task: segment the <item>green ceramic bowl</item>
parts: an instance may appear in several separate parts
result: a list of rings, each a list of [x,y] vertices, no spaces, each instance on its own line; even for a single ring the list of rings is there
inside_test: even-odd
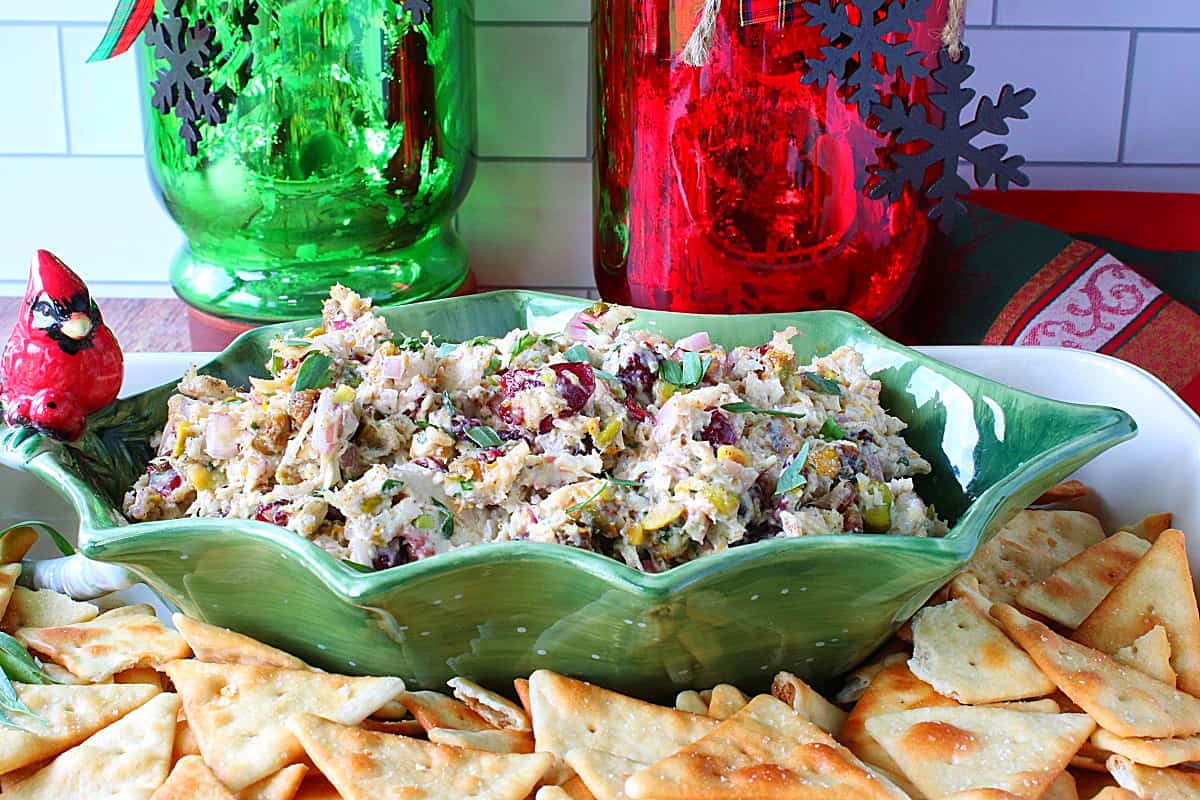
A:
[[[1136,433],[1132,418],[1116,409],[1060,403],[1015,390],[951,367],[891,341],[851,315],[833,312],[727,317],[643,312],[639,323],[674,338],[705,329],[722,346],[757,344],[791,323],[803,332],[793,343],[804,361],[848,343],[864,353],[867,369],[883,383],[885,407],[910,424],[906,437],[934,466],[933,474],[918,481],[918,489],[954,527],[944,540],[852,534],[768,541],[731,549],[656,575],[644,575],[599,554],[548,544],[510,543],[477,546],[373,574],[359,573],[284,529],[252,521],[201,518],[127,525],[119,511],[120,498],[151,458],[150,437],[163,426],[170,384],[118,402],[91,418],[85,438],[69,447],[24,430],[0,431],[0,460],[35,472],[65,496],[81,516],[81,549],[91,558],[123,564],[188,613],[260,638],[329,670],[399,675],[417,687],[439,687],[452,675],[465,675],[495,687],[544,666],[651,698],[725,681],[750,689],[763,688],[777,669],[787,669],[821,683],[868,655],[969,559],[977,546],[1043,491],[1106,449]],[[393,330],[462,339],[541,323],[589,304],[576,298],[513,291],[436,301],[384,311]],[[298,322],[246,333],[203,369],[239,385],[261,371],[270,338],[312,327]]]

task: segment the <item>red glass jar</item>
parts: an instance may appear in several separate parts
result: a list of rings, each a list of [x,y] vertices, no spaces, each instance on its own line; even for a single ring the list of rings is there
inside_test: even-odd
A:
[[[865,192],[866,166],[887,158],[894,149],[841,94],[832,78],[822,87],[802,82],[805,57],[816,57],[825,41],[797,4],[795,21],[740,24],[737,0],[723,1],[711,53],[703,68],[681,63],[680,7],[696,8],[689,0],[600,0],[596,38],[598,76],[594,254],[597,285],[604,299],[638,306],[692,312],[729,313],[841,308],[875,321],[894,310],[919,269],[933,230],[922,201],[909,191],[897,202],[870,199]],[[911,41],[932,70],[946,17],[946,0],[934,0],[927,18],[914,25]],[[879,87],[883,100],[927,101],[927,78],[908,83],[897,78]]]

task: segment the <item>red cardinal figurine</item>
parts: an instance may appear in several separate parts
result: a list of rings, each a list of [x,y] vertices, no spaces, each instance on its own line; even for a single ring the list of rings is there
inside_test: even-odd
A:
[[[59,259],[48,251],[38,250],[33,259],[21,314],[0,360],[0,401],[3,405],[5,422],[11,425],[31,425],[66,441],[77,439],[85,429],[87,415],[111,403],[118,394],[123,378],[123,356],[114,335],[104,322],[83,281]]]

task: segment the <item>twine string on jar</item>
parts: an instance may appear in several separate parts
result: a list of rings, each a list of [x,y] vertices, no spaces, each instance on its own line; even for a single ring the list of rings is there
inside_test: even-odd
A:
[[[723,0],[705,0],[704,5],[699,15],[696,26],[680,54],[680,60],[685,64],[701,68],[707,63],[714,39],[717,20]],[[941,39],[952,60],[957,61],[961,58],[964,16],[968,0],[949,0],[947,22],[941,33]]]

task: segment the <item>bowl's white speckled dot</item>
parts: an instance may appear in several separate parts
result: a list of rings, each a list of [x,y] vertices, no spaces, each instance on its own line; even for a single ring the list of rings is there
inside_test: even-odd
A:
[[[518,626],[516,629],[517,633],[522,634],[526,633],[528,629],[524,626]]]

